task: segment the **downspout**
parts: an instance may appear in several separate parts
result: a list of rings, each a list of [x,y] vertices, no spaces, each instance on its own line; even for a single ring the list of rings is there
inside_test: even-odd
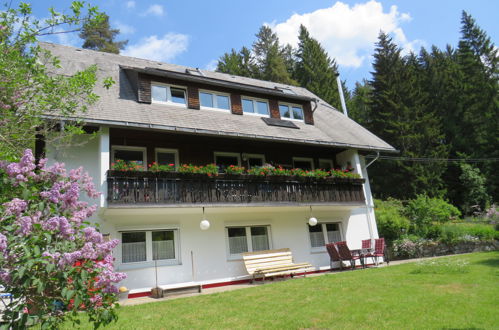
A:
[[[367,198],[367,194],[365,194],[366,196],[366,201],[365,199],[366,207],[366,211],[368,223],[368,226],[369,234],[371,242],[371,246],[373,246],[373,239],[374,241],[373,233],[371,217],[370,218],[371,207]],[[377,160],[378,160],[380,155],[379,151],[377,151],[376,157],[367,164],[366,163],[365,169],[367,175],[367,168],[371,165]],[[371,193],[371,200],[372,198],[372,191]]]

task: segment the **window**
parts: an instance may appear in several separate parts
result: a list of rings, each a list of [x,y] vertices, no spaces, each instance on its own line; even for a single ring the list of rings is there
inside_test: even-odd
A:
[[[200,104],[202,107],[219,109],[228,110],[230,110],[230,104],[229,95],[219,93],[204,91],[199,92]]]
[[[261,154],[244,154],[242,155],[243,157],[244,163],[247,169],[249,169],[253,167],[260,167],[264,165],[265,163],[265,156]]]
[[[241,253],[265,250],[270,249],[269,232],[269,226],[247,226],[245,227],[227,227],[226,231],[228,242],[229,255],[237,255]]]
[[[146,232],[130,232],[128,233],[122,233],[122,263],[139,262],[146,261]]]
[[[146,166],[146,147],[118,146],[112,146],[111,151],[111,162],[113,163],[118,160],[122,160],[128,163],[135,162],[140,165]]]
[[[121,259],[123,264],[158,261],[171,262],[178,263],[177,230],[175,229],[171,229],[169,230],[159,230],[143,231],[121,232],[122,257]]]
[[[325,244],[330,243],[334,243],[338,242],[342,240],[341,236],[340,225],[339,223],[319,223],[318,225],[312,226],[307,225],[308,227],[311,245],[312,248],[317,248],[325,246]]]
[[[279,104],[279,109],[281,118],[293,119],[296,120],[303,120],[304,116],[303,115],[303,111],[302,107],[298,105],[288,104]]]
[[[186,88],[177,86],[163,85],[164,84],[153,83],[151,86],[151,96],[152,102],[161,103],[179,104],[186,105]]]
[[[257,99],[253,99],[245,97],[243,97],[242,100],[242,104],[243,112],[248,114],[265,115],[269,115],[269,109],[268,102],[265,100]]]
[[[225,168],[230,167],[228,166],[233,165],[240,166],[240,155],[239,153],[219,152],[215,152],[214,155],[214,159],[215,163],[218,167],[219,173],[224,173]]]
[[[333,167],[333,163],[331,159],[319,159],[319,168],[322,169],[327,170],[331,170]]]
[[[160,165],[165,165],[174,164],[176,169],[178,168],[179,164],[178,150],[174,149],[169,149],[157,148],[155,149],[156,157],[156,162]]]
[[[314,168],[313,164],[313,160],[312,158],[294,157],[293,158],[293,167],[295,168],[299,168],[305,170],[313,170]]]

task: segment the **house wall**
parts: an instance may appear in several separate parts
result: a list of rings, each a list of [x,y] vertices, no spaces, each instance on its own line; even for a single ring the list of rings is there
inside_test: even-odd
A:
[[[335,154],[343,150],[329,147],[299,145],[287,143],[254,141],[254,140],[233,139],[225,137],[215,137],[174,134],[141,130],[110,128],[110,141],[111,145],[132,146],[147,147],[147,162],[152,163],[155,159],[155,148],[171,148],[179,150],[180,164],[187,164],[203,165],[214,162],[214,151],[259,154],[264,154],[266,158],[266,162],[277,164],[292,166],[292,157],[302,157],[313,158],[317,168],[319,166],[318,159],[321,158],[335,160]]]
[[[120,238],[120,231],[163,229],[179,229],[180,264],[158,266],[158,285],[166,285],[193,281],[202,284],[240,280],[249,278],[241,259],[231,260],[228,255],[228,245],[225,228],[231,226],[268,225],[270,229],[272,248],[291,248],[295,262],[310,262],[317,270],[330,268],[329,257],[324,247],[319,249],[311,249],[307,222],[310,216],[308,205],[299,207],[261,207],[207,208],[205,214],[211,225],[208,230],[202,231],[199,226],[202,216],[202,208],[110,209],[106,210],[102,216],[103,232],[110,233],[113,238]],[[342,206],[322,206],[313,208],[313,215],[321,222],[337,222],[341,224],[342,237],[347,240],[349,247],[353,249],[361,247],[361,240],[369,237],[365,219],[365,209]],[[155,269],[153,264],[146,265],[138,263],[135,269],[129,264],[121,264],[121,251],[119,247],[115,253],[117,269],[127,273],[128,277],[123,284],[134,292],[144,292],[155,286]],[[194,275],[192,270],[194,261]]]

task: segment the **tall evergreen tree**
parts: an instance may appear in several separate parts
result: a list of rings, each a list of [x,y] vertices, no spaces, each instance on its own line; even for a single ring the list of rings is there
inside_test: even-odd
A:
[[[404,58],[400,55],[401,50],[388,35],[381,33],[375,50],[373,79],[370,81],[371,89],[368,115],[370,120],[366,124],[373,132],[393,145],[399,150],[401,156],[411,158],[419,157],[436,158],[447,158],[447,148],[442,142],[441,124],[438,115],[426,106],[428,98],[422,76],[422,69],[417,56],[412,54]],[[442,174],[445,169],[445,163],[425,163],[389,160],[376,162],[371,171],[374,185],[374,191],[380,191],[383,197],[411,198],[420,192],[435,196],[441,196],[444,191],[444,185],[442,179]],[[402,186],[400,182],[407,183]]]
[[[336,76],[338,72],[338,67],[334,60],[331,60],[324,49],[317,40],[311,37],[307,29],[301,24],[299,35],[299,43],[296,55],[296,63],[294,77],[302,87],[305,87],[330,104],[336,107],[340,108],[340,102],[337,88],[336,87]]]
[[[461,152],[474,158],[499,158],[499,63],[498,50],[484,31],[479,27],[471,16],[463,11],[461,22],[461,37],[457,49],[457,61],[463,78],[462,91],[459,99],[461,107],[461,126],[457,136],[454,152]],[[485,165],[481,168],[490,182],[489,191],[493,196],[495,200],[499,200],[499,174],[497,170],[497,163],[485,163]]]
[[[367,80],[364,78],[362,82],[356,82],[352,95],[347,104],[349,115],[350,117],[361,125],[368,126],[370,122],[370,102],[371,86]]]
[[[249,48],[244,47],[238,52],[233,48],[230,53],[226,53],[219,59],[216,70],[219,72],[227,73],[235,75],[250,77],[255,77],[256,67],[254,63],[254,59]]]
[[[257,39],[253,44],[253,52],[257,60],[257,67],[258,65],[260,79],[287,84],[296,85],[297,83],[292,79],[286,64],[290,57],[285,55],[290,52],[288,47],[282,48],[279,43],[279,39],[269,26],[263,25],[256,35]]]
[[[128,42],[128,40],[120,41],[116,41],[115,39],[121,31],[118,29],[111,29],[109,22],[109,16],[103,13],[102,19],[96,22],[89,22],[84,25],[82,30],[78,36],[84,40],[83,48],[105,52],[119,54],[120,50],[124,49]]]

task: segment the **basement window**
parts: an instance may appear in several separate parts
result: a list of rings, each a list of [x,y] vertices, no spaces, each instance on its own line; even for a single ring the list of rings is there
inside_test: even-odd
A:
[[[269,239],[270,235],[270,230],[269,226],[246,226],[244,227],[226,227],[226,235],[228,243],[228,251],[229,257],[238,257],[241,253],[267,250],[271,248]]]
[[[179,86],[174,86],[157,83],[151,83],[151,99],[153,103],[173,104],[178,105],[186,105],[186,88]]]

